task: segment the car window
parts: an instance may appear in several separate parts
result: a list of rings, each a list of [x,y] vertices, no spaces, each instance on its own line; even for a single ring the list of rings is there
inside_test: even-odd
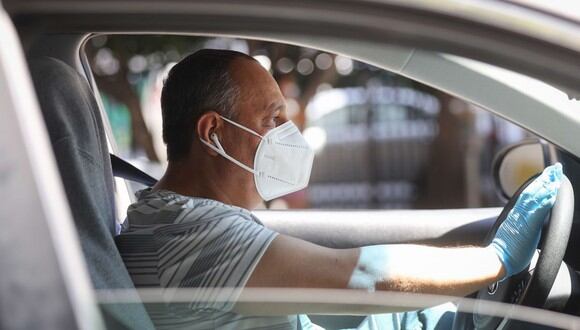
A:
[[[298,126],[316,154],[309,186],[305,189],[268,203],[265,207],[275,209],[435,209],[492,207],[501,205],[492,181],[491,166],[493,156],[504,146],[533,136],[532,134],[491,113],[443,92],[395,74],[347,57],[318,50],[265,41],[185,36],[104,35],[89,39],[85,48],[113,133],[119,155],[155,177],[160,177],[166,165],[165,147],[162,140],[160,96],[164,78],[168,71],[180,58],[201,48],[224,48],[242,51],[252,56],[274,75],[286,100],[288,115]],[[131,184],[135,190],[141,187]]]

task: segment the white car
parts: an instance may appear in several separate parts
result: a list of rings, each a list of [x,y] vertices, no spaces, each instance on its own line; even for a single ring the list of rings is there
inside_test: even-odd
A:
[[[130,201],[129,192],[113,185],[113,174],[127,179],[150,182],[144,174],[118,159],[110,160],[112,139],[82,47],[87,38],[101,33],[182,34],[238,37],[288,43],[343,55],[427,84],[501,116],[548,141],[534,144],[523,153],[537,153],[540,166],[558,161],[562,162],[569,180],[564,183],[539,247],[539,257],[529,271],[481,290],[472,300],[458,301],[460,311],[453,325],[457,328],[521,328],[518,318],[543,326],[566,328],[580,327],[580,288],[576,270],[580,268],[580,238],[575,217],[574,189],[580,181],[580,145],[576,133],[580,131],[580,106],[573,98],[580,94],[580,20],[575,3],[563,4],[557,11],[509,2],[476,0],[402,1],[321,1],[137,0],[4,0],[0,6],[0,214],[3,225],[0,235],[0,329],[139,328],[152,327],[142,303],[152,303],[161,298],[150,292],[136,292],[114,245],[116,210],[113,202],[117,193]],[[348,247],[382,243],[425,242],[438,245],[481,244],[506,213],[499,208],[419,211],[256,211],[266,225],[278,231],[331,247]],[[239,299],[263,314],[298,311],[315,314],[353,314],[429,306],[437,297],[389,298],[388,293],[375,295],[317,291],[293,294],[276,289],[247,294]],[[523,144],[500,154],[495,168],[498,186],[511,199],[521,182],[510,182],[510,158]],[[527,307],[510,311],[503,305],[495,309],[479,301],[494,301],[537,308],[532,313]],[[352,317],[324,317],[319,320],[327,325],[337,320],[351,327]]]

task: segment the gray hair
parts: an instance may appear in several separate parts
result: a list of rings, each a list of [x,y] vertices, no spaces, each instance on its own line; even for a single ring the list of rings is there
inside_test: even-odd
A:
[[[216,78],[215,83],[207,85],[213,89],[208,88],[204,91],[205,97],[200,100],[199,109],[213,109],[218,113],[226,118],[234,120],[236,117],[236,107],[240,93],[240,87],[233,79],[229,70],[225,70],[220,76]]]

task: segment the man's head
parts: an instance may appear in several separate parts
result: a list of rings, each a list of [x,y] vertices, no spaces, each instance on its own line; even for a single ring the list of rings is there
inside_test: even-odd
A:
[[[242,53],[224,50],[201,50],[185,58],[171,69],[164,85],[161,100],[163,119],[163,137],[166,144],[170,164],[180,163],[192,167],[192,171],[203,174],[206,178],[196,176],[196,180],[209,179],[213,185],[207,189],[219,188],[228,199],[239,198],[243,207],[248,207],[247,202],[255,203],[259,200],[253,181],[252,174],[236,166],[202,144],[199,139],[213,144],[211,135],[215,134],[228,154],[250,167],[253,167],[254,155],[260,139],[224,121],[219,115],[233,120],[262,135],[271,129],[286,121],[285,101],[276,82],[268,72],[254,59]],[[206,196],[217,197],[208,192]]]
[[[203,49],[186,57],[171,69],[164,84],[161,99],[163,122],[163,138],[167,146],[168,161],[176,161],[184,159],[188,156],[195,132],[195,125],[201,116],[208,111],[215,111],[229,118],[235,117],[234,109],[240,93],[240,87],[233,81],[230,69],[232,62],[237,59],[253,60],[254,59],[242,53],[224,50]]]

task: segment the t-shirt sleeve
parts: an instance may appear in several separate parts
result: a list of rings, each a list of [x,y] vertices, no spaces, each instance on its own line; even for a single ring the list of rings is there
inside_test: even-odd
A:
[[[231,311],[242,289],[246,284],[255,267],[277,233],[266,228],[246,215],[235,212],[231,212],[205,221],[190,223],[185,222],[171,228],[170,232],[162,230],[155,234],[158,254],[158,269],[161,286],[165,288],[184,288],[191,289],[191,301],[188,302],[189,308],[196,310],[208,309],[212,310]],[[175,294],[178,290],[166,290],[166,298]],[[179,292],[180,297],[184,296]]]

